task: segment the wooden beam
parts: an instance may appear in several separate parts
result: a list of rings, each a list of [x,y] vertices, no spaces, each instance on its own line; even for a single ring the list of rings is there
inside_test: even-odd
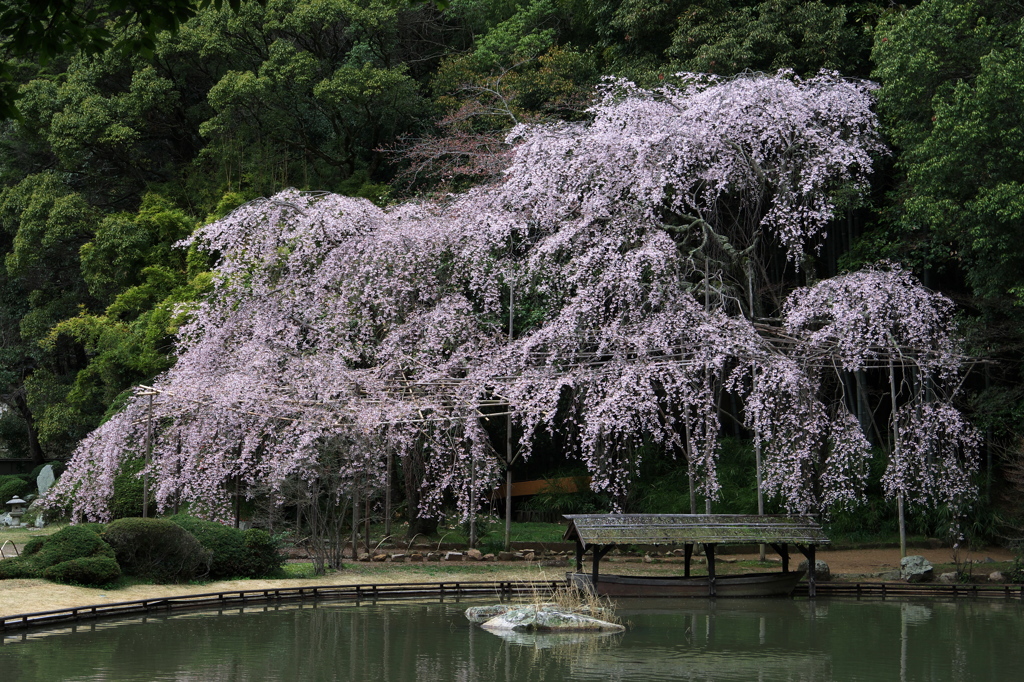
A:
[[[690,577],[691,571],[691,559],[694,547],[693,543],[686,543],[684,546],[684,577]]]
[[[599,561],[615,546],[614,544],[604,545],[605,546],[592,545],[593,556],[592,571],[592,582],[595,587],[595,591],[599,578]]]
[[[771,547],[780,555],[782,562],[783,573],[789,573],[789,558],[788,545],[784,543],[781,544],[771,543]]]

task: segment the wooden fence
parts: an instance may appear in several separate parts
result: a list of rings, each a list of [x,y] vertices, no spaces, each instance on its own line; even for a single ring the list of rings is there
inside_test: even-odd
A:
[[[546,581],[495,581],[319,586],[219,592],[158,598],[69,608],[34,613],[0,616],[0,633],[22,628],[34,628],[90,619],[189,609],[236,607],[249,605],[306,601],[352,602],[356,604],[398,600],[449,600],[458,601],[465,598],[494,598],[504,600],[550,596],[557,589],[566,585],[564,580]]]
[[[956,584],[877,582],[852,583],[848,582],[815,582],[817,597],[885,598],[894,597],[920,597],[1018,599],[1024,601],[1024,584]],[[806,582],[800,582],[794,590],[794,596],[807,597],[808,587]]]
[[[544,581],[487,581],[318,586],[218,592],[148,599],[68,608],[34,613],[0,616],[0,633],[27,628],[35,628],[102,618],[191,609],[207,609],[305,601],[346,602],[357,604],[401,600],[420,600],[457,601],[468,598],[493,598],[502,600],[545,597],[567,584],[561,580]],[[826,582],[816,584],[817,597],[864,598],[932,597],[1005,599],[1024,600],[1024,585],[942,584],[870,583]],[[799,583],[793,596],[807,597],[807,583]]]

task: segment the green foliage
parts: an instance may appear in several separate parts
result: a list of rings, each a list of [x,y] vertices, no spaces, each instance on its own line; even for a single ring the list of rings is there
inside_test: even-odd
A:
[[[18,556],[0,560],[0,580],[10,579],[31,578],[36,578],[40,577],[40,570],[31,558],[27,556]]]
[[[888,541],[898,535],[898,519],[894,502],[884,500],[879,497],[870,499],[863,505],[854,510],[844,510],[831,515],[823,524],[827,535],[834,541],[841,539],[850,542]]]
[[[719,1],[701,3],[681,15],[667,52],[677,59],[682,70],[732,75],[747,69],[771,71],[787,68],[805,75],[813,75],[821,69],[834,69],[850,76],[866,76],[867,54],[871,43],[868,36],[847,5],[804,0],[771,0],[757,3]],[[657,19],[656,12],[646,12],[640,15],[652,29]],[[624,3],[622,7],[639,5],[668,7],[671,3]],[[637,23],[639,16],[621,17],[625,29],[627,17]]]
[[[116,560],[109,557],[96,556],[70,560],[56,564],[45,569],[42,574],[43,578],[56,582],[68,584],[97,587],[107,585],[115,581],[121,577],[121,570]]]
[[[38,553],[45,544],[49,536],[37,536],[30,539],[25,545],[20,556],[29,556]],[[96,533],[95,529],[91,529]]]
[[[208,577],[214,579],[238,577],[247,576],[245,539],[243,532],[216,522],[203,520],[183,514],[179,514],[167,518],[192,534],[204,548],[212,553]]]
[[[95,531],[78,525],[66,527],[50,536],[34,556],[40,568],[51,566],[68,560],[93,556],[100,556],[113,557],[113,552],[108,544]]]
[[[246,552],[245,566],[247,571],[245,575],[252,577],[266,577],[278,574],[285,562],[286,558],[280,551],[280,542],[266,531],[259,529],[248,529],[244,532]]]
[[[102,558],[112,562],[114,558],[114,550],[93,530],[80,526],[69,526],[50,536],[33,538],[26,546],[21,556],[0,561],[0,578],[42,578],[48,568],[71,561],[89,558],[98,559]]]
[[[630,496],[630,508],[642,513],[690,513],[689,482],[685,462],[654,454],[646,460],[641,474],[640,481]],[[752,514],[757,512],[756,466],[753,448],[751,442],[733,438],[723,438],[718,468],[718,475],[721,488],[721,499],[714,502],[712,508],[714,513]],[[778,504],[766,499],[766,514],[777,511]],[[699,499],[696,505],[698,514],[705,512],[704,499]]]
[[[897,164],[906,176],[888,220],[888,241],[898,244],[894,252],[932,267],[961,267],[976,293],[991,299],[1024,290],[1024,264],[1015,245],[1024,224],[1024,191],[1020,182],[1024,168],[1019,152],[1024,139],[1024,116],[1017,105],[1023,95],[1024,13],[1010,4],[984,0],[929,0],[906,12],[892,15],[879,24],[872,56],[876,64],[873,75],[884,83],[878,93],[879,107],[890,136],[902,151]]]
[[[1009,574],[1010,581],[1014,583],[1024,583],[1024,540],[1016,539],[1011,544],[1011,548],[1014,553],[1014,558],[1012,567]]]
[[[102,523],[92,522],[85,523],[76,524],[80,527],[86,528],[91,530],[101,535],[105,532],[106,528],[106,524]]]
[[[142,513],[144,496],[144,482],[140,474],[145,465],[145,461],[140,458],[126,458],[122,462],[114,481],[114,490],[110,508],[114,519],[137,517]],[[155,500],[151,498],[148,513],[155,516],[156,512]]]
[[[212,553],[202,547],[198,540],[180,526],[166,519],[144,518],[123,518],[109,523],[104,536],[116,554],[117,561],[126,575],[147,579],[159,583],[181,583],[205,576],[208,572]]]
[[[545,478],[548,484],[547,489],[531,497],[525,505],[526,509],[563,514],[607,513],[611,508],[611,502],[606,495],[595,492],[591,490],[587,481],[587,474],[576,471],[569,473],[552,472],[550,476]],[[575,478],[575,492],[567,491],[558,479]]]
[[[22,497],[35,491],[35,487],[24,479],[24,477],[16,475],[4,475],[0,477],[0,505],[4,504],[10,499],[16,497]],[[5,511],[7,507],[3,507]]]
[[[203,520],[183,514],[179,514],[168,518],[193,535],[203,547],[212,553],[208,577],[213,579],[243,577],[252,578],[268,577],[278,572],[285,559],[279,552],[280,546],[266,531],[255,529],[243,531],[215,522]]]

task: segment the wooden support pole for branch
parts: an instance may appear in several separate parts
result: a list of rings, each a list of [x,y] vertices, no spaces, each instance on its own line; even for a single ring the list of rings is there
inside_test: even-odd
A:
[[[149,496],[149,468],[152,460],[153,444],[154,437],[153,430],[153,399],[154,395],[152,391],[148,395],[148,420],[146,434],[146,457],[143,478],[143,497],[142,518],[148,518]]]
[[[469,548],[475,548],[477,543],[476,510],[476,477],[475,450],[471,448],[470,457],[470,486],[469,517]]]
[[[511,437],[512,426],[511,413],[511,406],[509,406],[506,418],[506,437],[505,442],[506,450],[505,454],[506,474],[505,524],[504,548],[506,552],[511,551],[512,494],[512,475],[511,468],[513,459]],[[508,338],[511,343],[513,336],[513,325],[514,291],[510,282],[509,303]]]
[[[392,529],[391,527],[392,517],[392,493],[391,489],[392,485],[393,453],[389,448],[387,455],[386,468],[387,466],[386,477],[385,500],[385,522],[384,533],[386,537],[390,538]]]
[[[898,461],[900,456],[900,441],[899,426],[897,418],[897,403],[894,364],[890,356],[889,363],[891,406],[892,438],[892,456]],[[904,490],[899,490],[897,494],[897,505],[901,558],[907,557],[904,499]]]
[[[357,482],[353,480],[352,505],[352,524],[351,537],[352,557],[354,561],[358,559],[358,539],[359,517],[359,491]]]

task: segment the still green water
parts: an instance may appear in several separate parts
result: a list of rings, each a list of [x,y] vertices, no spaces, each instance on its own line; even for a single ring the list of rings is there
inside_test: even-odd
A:
[[[779,600],[622,600],[617,612],[630,629],[619,635],[518,635],[501,637],[470,625],[462,615],[467,603],[291,606],[169,615],[91,624],[47,632],[7,635],[0,650],[0,682],[28,682],[64,680],[160,680],[226,682],[265,680],[623,680],[980,681],[1024,679],[1024,608],[1019,602]]]

